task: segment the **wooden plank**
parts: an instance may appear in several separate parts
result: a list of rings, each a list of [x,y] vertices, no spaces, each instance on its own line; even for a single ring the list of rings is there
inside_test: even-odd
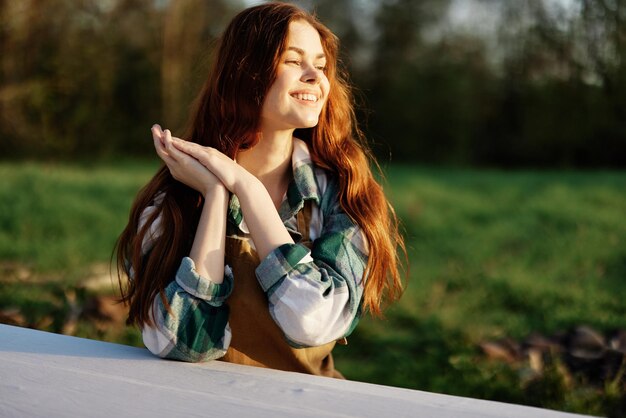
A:
[[[391,387],[216,362],[193,364],[157,359],[144,349],[60,335],[0,324],[0,417],[25,416],[65,417],[70,416],[107,417],[123,416],[142,417],[173,416],[290,417],[418,417],[443,418],[510,417],[566,418],[576,415],[534,408]]]

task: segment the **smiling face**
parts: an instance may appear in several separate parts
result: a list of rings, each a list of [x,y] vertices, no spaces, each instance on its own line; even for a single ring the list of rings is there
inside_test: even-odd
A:
[[[309,128],[317,125],[320,113],[328,97],[329,89],[329,82],[325,74],[326,59],[318,32],[309,24],[303,21],[292,21],[289,26],[285,47],[276,69],[276,77],[264,100],[261,115],[261,129],[266,130],[294,130],[298,128]]]

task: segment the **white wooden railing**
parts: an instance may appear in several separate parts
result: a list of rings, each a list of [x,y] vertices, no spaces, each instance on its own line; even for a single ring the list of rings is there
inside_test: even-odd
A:
[[[489,417],[513,417],[564,418],[576,415],[541,409],[384,386],[216,362],[192,364],[157,359],[144,349],[55,334],[0,324],[0,417],[188,417],[192,416],[215,417],[372,417],[380,418],[413,417],[452,418]]]

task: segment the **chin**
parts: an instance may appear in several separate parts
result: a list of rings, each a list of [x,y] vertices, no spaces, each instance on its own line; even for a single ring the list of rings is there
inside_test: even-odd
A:
[[[317,126],[319,119],[317,116],[316,118],[314,118],[302,121],[302,125],[301,128],[311,128]]]

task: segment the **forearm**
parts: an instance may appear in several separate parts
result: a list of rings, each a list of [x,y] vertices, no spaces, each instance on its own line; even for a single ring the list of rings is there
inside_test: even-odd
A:
[[[247,180],[238,185],[237,194],[240,203],[244,218],[248,227],[258,255],[262,261],[268,254],[281,245],[294,242],[284,225],[267,191],[261,182],[251,174]]]
[[[224,275],[224,260],[226,225],[226,218],[229,195],[228,191],[224,186],[213,187],[212,191],[205,195],[205,200],[193,243],[189,256],[194,261],[197,273],[202,276],[217,284],[222,283]]]

